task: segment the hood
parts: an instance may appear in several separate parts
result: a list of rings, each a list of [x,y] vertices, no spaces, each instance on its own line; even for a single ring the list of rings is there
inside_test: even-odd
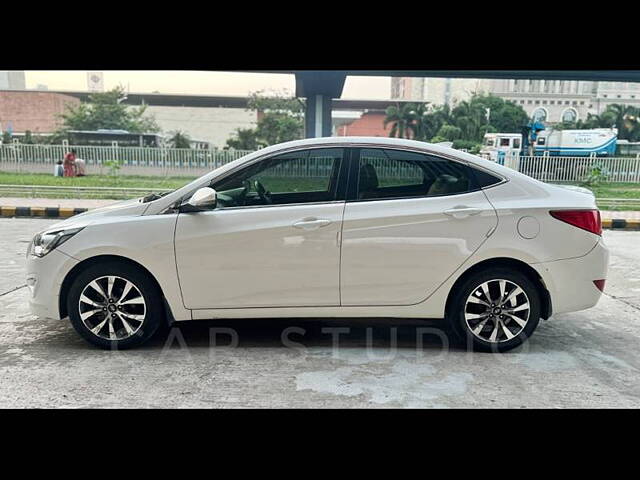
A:
[[[150,203],[142,203],[139,198],[115,203],[110,205],[98,208],[92,209],[84,213],[76,215],[65,220],[57,223],[45,230],[50,230],[62,228],[72,228],[85,227],[104,217],[121,216],[132,216],[143,215]]]

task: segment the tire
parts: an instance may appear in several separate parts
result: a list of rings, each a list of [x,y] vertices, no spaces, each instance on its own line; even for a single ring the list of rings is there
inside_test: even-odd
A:
[[[163,322],[164,316],[161,292],[154,280],[145,271],[123,262],[109,262],[89,266],[74,279],[67,297],[67,308],[71,323],[77,332],[90,343],[104,349],[127,349],[141,345],[154,335]]]
[[[490,352],[505,352],[519,346],[531,336],[539,324],[541,307],[540,294],[533,282],[526,276],[515,270],[503,267],[494,267],[473,274],[464,280],[453,294],[452,300],[447,315],[447,319],[456,337],[474,350]],[[485,294],[485,286],[488,290],[489,296]],[[500,297],[505,305],[500,305]]]

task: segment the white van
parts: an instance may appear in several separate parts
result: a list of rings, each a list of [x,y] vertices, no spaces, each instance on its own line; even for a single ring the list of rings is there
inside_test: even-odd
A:
[[[522,146],[522,135],[517,133],[487,133],[484,137],[483,147],[480,151],[480,155],[493,161],[504,165],[504,156],[517,156],[520,154]]]

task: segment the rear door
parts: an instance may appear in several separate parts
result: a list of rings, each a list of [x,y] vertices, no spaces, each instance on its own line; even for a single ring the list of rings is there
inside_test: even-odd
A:
[[[465,164],[439,157],[393,149],[360,149],[355,152],[356,165],[351,166],[357,174],[351,176],[349,197],[343,219],[341,273],[341,304],[345,306],[368,305],[410,305],[422,302],[477,250],[497,224],[497,215],[480,188],[472,169]]]

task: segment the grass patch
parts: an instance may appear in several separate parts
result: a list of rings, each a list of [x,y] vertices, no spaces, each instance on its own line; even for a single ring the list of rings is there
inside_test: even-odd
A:
[[[198,177],[164,177],[142,176],[128,176],[91,175],[83,177],[54,177],[53,175],[40,173],[18,173],[0,172],[0,185],[25,185],[79,187],[102,187],[125,188],[173,189],[180,188]]]

